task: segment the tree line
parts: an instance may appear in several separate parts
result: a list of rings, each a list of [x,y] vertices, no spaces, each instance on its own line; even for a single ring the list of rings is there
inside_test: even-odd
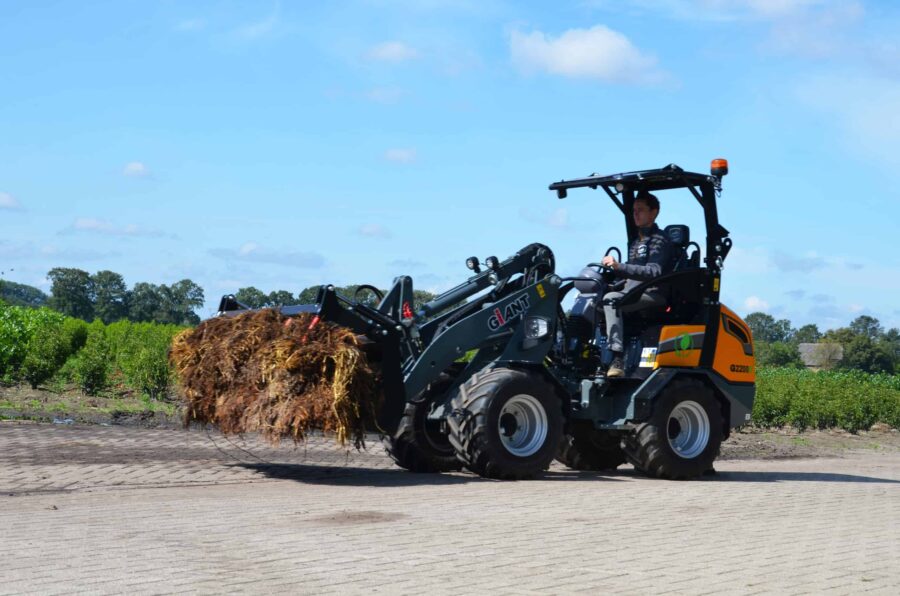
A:
[[[297,304],[314,304],[321,286],[317,285],[308,287],[301,291],[296,297],[289,292],[282,290],[273,291],[268,294],[252,286],[241,288],[234,294],[236,300],[242,304],[251,308],[261,308]],[[365,304],[372,305],[377,304],[379,297],[370,289],[361,285],[351,284],[352,285],[335,287],[336,293],[348,298],[357,300]],[[413,308],[417,310],[423,304],[433,299],[435,294],[421,290],[413,290]],[[381,295],[385,295],[388,291],[380,288]]]
[[[190,279],[184,279],[169,285],[138,282],[129,290],[122,275],[105,269],[92,274],[78,268],[53,268],[46,274],[52,283],[49,296],[37,288],[12,282],[3,282],[0,286],[0,298],[13,305],[33,307],[46,306],[71,317],[89,321],[97,319],[107,324],[122,320],[137,322],[152,322],[181,325],[194,325],[200,322],[200,317],[193,311],[203,306],[205,301],[203,289]]]
[[[113,271],[105,270],[91,274],[78,268],[54,268],[48,274],[51,284],[50,296],[33,286],[0,280],[0,301],[16,306],[37,307],[45,306],[69,316],[87,321],[98,319],[107,324],[121,320],[182,325],[196,325],[201,321],[195,310],[203,307],[205,300],[203,289],[189,278],[167,285],[138,282],[129,290],[123,276]],[[314,303],[320,286],[306,287],[298,295],[286,290],[275,290],[268,293],[249,285],[235,292],[235,298],[241,303],[251,308],[261,308]],[[376,294],[369,289],[354,284],[335,288],[337,293],[373,306],[378,300]],[[415,289],[413,307],[416,309],[436,296],[432,293]],[[387,290],[378,290],[384,295]]]
[[[801,343],[817,344],[821,346],[838,345],[842,346],[843,358],[835,365],[839,368],[860,370],[872,373],[884,372],[891,374],[900,371],[900,330],[893,328],[885,330],[877,318],[866,315],[859,316],[847,326],[821,332],[815,324],[808,324],[795,329],[788,319],[776,319],[767,313],[755,312],[746,316],[745,320],[752,330],[757,361],[758,365],[798,367],[803,366],[799,349]]]

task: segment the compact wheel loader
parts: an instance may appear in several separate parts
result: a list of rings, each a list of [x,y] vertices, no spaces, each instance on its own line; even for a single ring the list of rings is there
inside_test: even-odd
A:
[[[750,328],[733,312],[719,302],[721,271],[732,244],[718,220],[716,202],[728,162],[714,159],[711,175],[687,172],[674,165],[656,169],[562,181],[549,186],[563,199],[572,188],[601,189],[624,215],[629,242],[638,234],[630,215],[637,193],[680,190],[685,199],[697,201],[705,214],[706,246],[691,241],[688,226],[672,225],[665,228],[676,254],[668,272],[631,290],[614,303],[603,297],[614,272],[592,263],[577,277],[558,276],[552,250],[541,244],[530,244],[505,260],[469,258],[466,263],[472,274],[466,281],[414,310],[412,278],[401,275],[374,306],[337,294],[332,286],[321,286],[315,304],[280,307],[285,316],[305,314],[353,329],[366,344],[370,361],[379,368],[384,401],[376,424],[389,454],[399,466],[415,472],[442,472],[466,468],[485,477],[522,480],[542,473],[555,458],[573,470],[611,470],[628,461],[644,473],[660,478],[690,479],[711,471],[721,443],[732,429],[749,421],[755,393],[754,355]],[[662,308],[625,313],[625,376],[607,378],[606,371],[612,358],[602,318],[605,303],[620,309],[635,301],[652,284],[667,297]],[[222,298],[219,315],[234,315],[246,309],[230,295]],[[561,303],[575,289],[574,304],[567,314]]]

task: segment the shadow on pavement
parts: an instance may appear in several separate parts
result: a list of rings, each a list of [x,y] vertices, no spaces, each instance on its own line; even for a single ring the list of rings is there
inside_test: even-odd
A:
[[[419,486],[464,484],[474,482],[508,482],[482,478],[468,472],[454,473],[414,473],[397,468],[393,469],[384,469],[353,467],[334,467],[300,464],[241,463],[234,466],[254,471],[271,479],[292,480],[312,484],[328,484],[350,486]],[[535,480],[554,481],[620,481],[623,479],[611,477],[610,473],[567,471],[547,471]]]
[[[462,484],[474,481],[482,481],[480,477],[454,474],[416,474],[400,469],[384,469],[349,467],[333,467],[299,464],[269,464],[265,463],[253,464],[244,463],[235,465],[261,474],[269,478],[295,481],[313,484],[329,484],[351,486],[398,486]]]
[[[847,474],[815,472],[753,471],[729,471],[725,472],[718,472],[712,479],[723,481],[752,482],[829,482],[852,483],[867,483],[900,484],[900,481],[891,479]]]

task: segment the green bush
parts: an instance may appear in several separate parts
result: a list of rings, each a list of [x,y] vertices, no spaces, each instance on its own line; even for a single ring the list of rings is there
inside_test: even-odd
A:
[[[64,386],[65,384],[77,382],[77,368],[79,361],[79,354],[76,354],[69,357],[59,369],[55,376],[56,380],[60,385]]]
[[[45,308],[38,309],[0,305],[0,378],[11,383],[24,378],[34,387],[56,376],[57,386],[75,381],[86,394],[96,394],[109,386],[113,378],[120,378],[128,385],[152,399],[163,399],[171,389],[173,378],[168,362],[168,352],[173,336],[185,328],[180,326],[122,321],[106,326],[99,320],[89,324]]]
[[[185,327],[150,323],[132,323],[128,321],[120,321],[107,326],[107,335],[114,354],[115,367],[121,371],[129,385],[153,399],[162,399],[167,395],[174,379],[168,363],[168,353],[172,338]]]
[[[80,320],[67,317],[60,322],[54,318],[49,318],[36,328],[25,346],[25,355],[18,373],[34,388],[52,378],[67,360],[72,355],[84,346],[87,338],[88,324]]]
[[[78,354],[73,366],[76,381],[84,394],[91,395],[97,395],[109,386],[110,375],[112,368],[111,353],[102,322],[98,320],[89,325],[86,342]]]
[[[66,358],[71,355],[79,351],[86,343],[88,331],[88,323],[82,320],[68,317],[63,322],[61,331],[63,340],[67,351]]]
[[[26,354],[20,370],[22,377],[29,382],[32,388],[37,388],[39,384],[43,383],[53,377],[68,355],[68,346],[64,341],[61,326],[52,326],[32,336],[26,347]]]
[[[33,336],[41,333],[49,327],[61,325],[66,317],[58,312],[45,308],[29,308],[17,306],[0,305],[0,376],[8,380],[15,379],[19,374],[27,353],[29,343]]]
[[[858,371],[812,371],[788,368],[759,368],[757,378],[757,394],[753,410],[754,423],[761,426],[773,426],[790,425],[800,429],[839,427],[851,432],[868,429],[877,422],[885,423],[895,428],[900,428],[900,377],[883,374],[869,374]]]

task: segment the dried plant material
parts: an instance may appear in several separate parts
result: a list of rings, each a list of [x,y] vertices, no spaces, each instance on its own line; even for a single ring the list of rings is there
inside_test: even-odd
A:
[[[173,340],[170,359],[176,370],[186,403],[185,422],[213,423],[224,435],[257,432],[274,443],[288,436],[295,441],[302,441],[310,429],[334,433],[341,445],[351,440],[357,448],[362,447],[367,426],[372,429],[381,400],[377,379],[353,331],[330,323],[321,322],[307,314],[288,318],[275,309],[264,309],[229,317],[216,317],[178,335]]]

